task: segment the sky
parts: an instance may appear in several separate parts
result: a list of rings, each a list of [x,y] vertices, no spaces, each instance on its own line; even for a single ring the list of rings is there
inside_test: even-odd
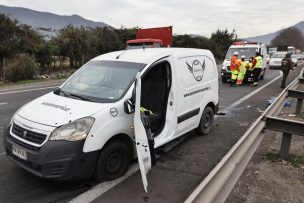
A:
[[[240,38],[250,37],[274,32],[280,29],[286,28],[304,20],[304,5],[303,0],[256,0],[252,1],[244,0],[154,0],[147,1],[143,0],[46,0],[0,0],[0,5],[28,8],[34,10],[48,12],[60,15],[70,15],[77,14],[87,19],[106,23],[116,28],[125,27],[129,28],[138,27],[144,28],[168,26],[173,26],[173,34],[189,34],[202,35],[208,37],[218,29],[228,29],[231,33],[234,28]]]

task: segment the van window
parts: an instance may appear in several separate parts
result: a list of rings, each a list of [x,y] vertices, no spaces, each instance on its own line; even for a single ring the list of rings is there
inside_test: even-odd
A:
[[[146,65],[146,64],[139,63],[123,62],[117,61],[91,61],[84,65],[62,88],[62,91],[66,94],[61,94],[62,96],[73,97],[73,95],[76,97],[85,99],[96,102],[113,102],[117,101],[122,98],[129,88],[134,81],[137,73],[141,71]]]
[[[247,60],[248,59],[251,57],[255,57],[256,51],[257,53],[257,48],[252,47],[250,48],[229,48],[229,49],[226,55],[226,59],[227,59],[231,60],[230,59],[235,51],[237,51],[239,53],[238,57],[240,58],[243,54]]]

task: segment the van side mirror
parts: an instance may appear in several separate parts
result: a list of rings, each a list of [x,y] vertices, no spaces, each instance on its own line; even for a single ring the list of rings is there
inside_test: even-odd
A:
[[[131,100],[133,99],[129,99],[125,101],[124,104],[124,110],[126,114],[131,114],[135,112],[135,106],[133,102]]]

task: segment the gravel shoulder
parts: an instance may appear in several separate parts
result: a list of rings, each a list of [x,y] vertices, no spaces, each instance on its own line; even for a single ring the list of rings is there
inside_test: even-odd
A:
[[[286,161],[279,159],[272,159],[268,154],[275,155],[279,154],[282,136],[282,132],[278,132],[267,130],[264,133],[264,138],[258,149],[252,158],[238,181],[226,201],[226,203],[284,203],[288,202],[297,203],[304,203],[304,137],[293,135],[290,150],[290,155],[293,156],[299,157],[301,161],[299,161],[295,166],[294,161]],[[287,98],[287,101],[291,101],[291,106],[285,106],[279,116],[280,117],[304,122],[303,115],[298,116],[294,116],[296,101],[295,99]],[[298,89],[304,91],[304,86],[300,86]],[[304,110],[302,107],[302,113]]]

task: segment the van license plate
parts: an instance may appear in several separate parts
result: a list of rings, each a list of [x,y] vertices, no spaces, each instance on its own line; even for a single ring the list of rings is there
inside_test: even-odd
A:
[[[12,153],[16,156],[24,160],[27,160],[27,153],[26,151],[19,148],[13,145],[12,148]]]

